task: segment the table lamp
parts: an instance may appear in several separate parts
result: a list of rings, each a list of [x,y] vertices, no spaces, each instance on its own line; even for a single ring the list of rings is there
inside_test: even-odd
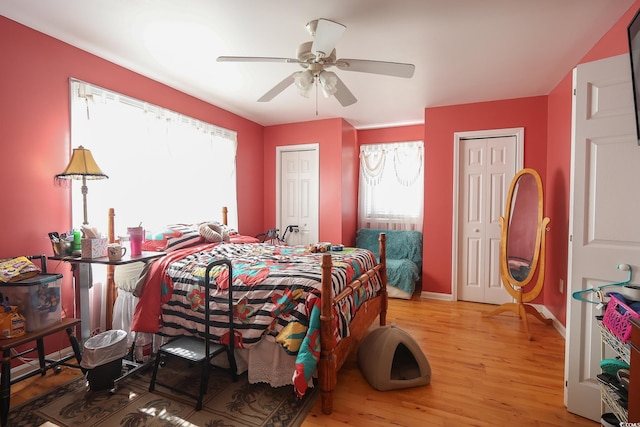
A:
[[[86,183],[87,179],[92,180],[105,179],[109,177],[102,172],[96,163],[90,151],[82,146],[74,149],[69,163],[66,168],[62,173],[55,176],[56,179],[82,179],[83,210],[84,216],[84,225],[88,225],[87,212],[87,195],[88,189]]]

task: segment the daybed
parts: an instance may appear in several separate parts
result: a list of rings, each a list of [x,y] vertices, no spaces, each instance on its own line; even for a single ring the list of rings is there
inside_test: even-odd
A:
[[[374,320],[379,316],[381,326],[385,324],[387,303],[385,259],[385,237],[383,233],[379,238],[379,263],[370,250],[355,249],[321,254],[311,253],[300,247],[275,246],[258,243],[207,243],[173,251],[152,264],[145,276],[131,330],[173,336],[202,332],[202,307],[198,306],[198,295],[205,266],[214,259],[225,258],[232,261],[234,299],[237,299],[234,329],[239,331],[236,353],[239,365],[244,359],[250,382],[264,381],[278,387],[282,378],[270,379],[274,372],[286,372],[287,384],[293,384],[297,394],[302,395],[317,373],[317,383],[321,390],[323,412],[332,412],[332,395],[337,379],[337,372],[348,356],[357,346]],[[214,325],[211,335],[224,340],[224,305],[215,303],[226,299],[224,286],[217,286],[212,295],[211,315]],[[222,285],[227,269],[220,269],[220,275],[211,281]]]
[[[356,247],[363,248],[370,250],[378,257],[378,236],[383,232],[386,236],[386,261],[388,292],[389,297],[405,299],[410,299],[415,291],[415,285],[420,279],[422,272],[422,233],[418,231],[390,230],[376,229],[359,229],[356,236]]]

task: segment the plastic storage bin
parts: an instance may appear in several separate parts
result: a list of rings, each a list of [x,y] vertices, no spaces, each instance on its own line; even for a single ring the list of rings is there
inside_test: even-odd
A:
[[[61,292],[62,274],[40,274],[33,277],[23,280],[0,285],[0,292],[5,299],[8,298],[9,304],[18,307],[18,312],[25,317],[26,329],[27,332],[36,331],[61,321]]]
[[[122,375],[122,360],[127,352],[127,333],[123,330],[109,330],[96,335],[90,338],[85,342],[82,357],[81,366],[87,370],[87,377],[89,384],[89,388],[94,391],[105,390],[113,388],[115,380]]]
[[[629,319],[632,318],[640,318],[640,315],[633,310],[614,295],[611,295],[604,314],[603,323],[614,335],[621,339],[623,343],[627,343],[631,335],[632,328]]]

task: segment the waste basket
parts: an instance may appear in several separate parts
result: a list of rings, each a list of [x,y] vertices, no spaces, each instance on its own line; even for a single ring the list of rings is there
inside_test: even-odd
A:
[[[87,377],[89,384],[89,388],[94,391],[105,390],[113,388],[115,380],[122,375],[122,360],[127,352],[127,332],[123,330],[110,330],[98,334],[90,338],[85,342],[82,357],[81,366],[87,370]]]

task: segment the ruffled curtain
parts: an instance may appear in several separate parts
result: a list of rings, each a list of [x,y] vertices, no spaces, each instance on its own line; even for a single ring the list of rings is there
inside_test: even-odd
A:
[[[424,161],[424,147],[422,141],[410,142],[366,145],[361,146],[360,155],[360,172],[358,228],[372,228],[422,231],[423,213]]]

